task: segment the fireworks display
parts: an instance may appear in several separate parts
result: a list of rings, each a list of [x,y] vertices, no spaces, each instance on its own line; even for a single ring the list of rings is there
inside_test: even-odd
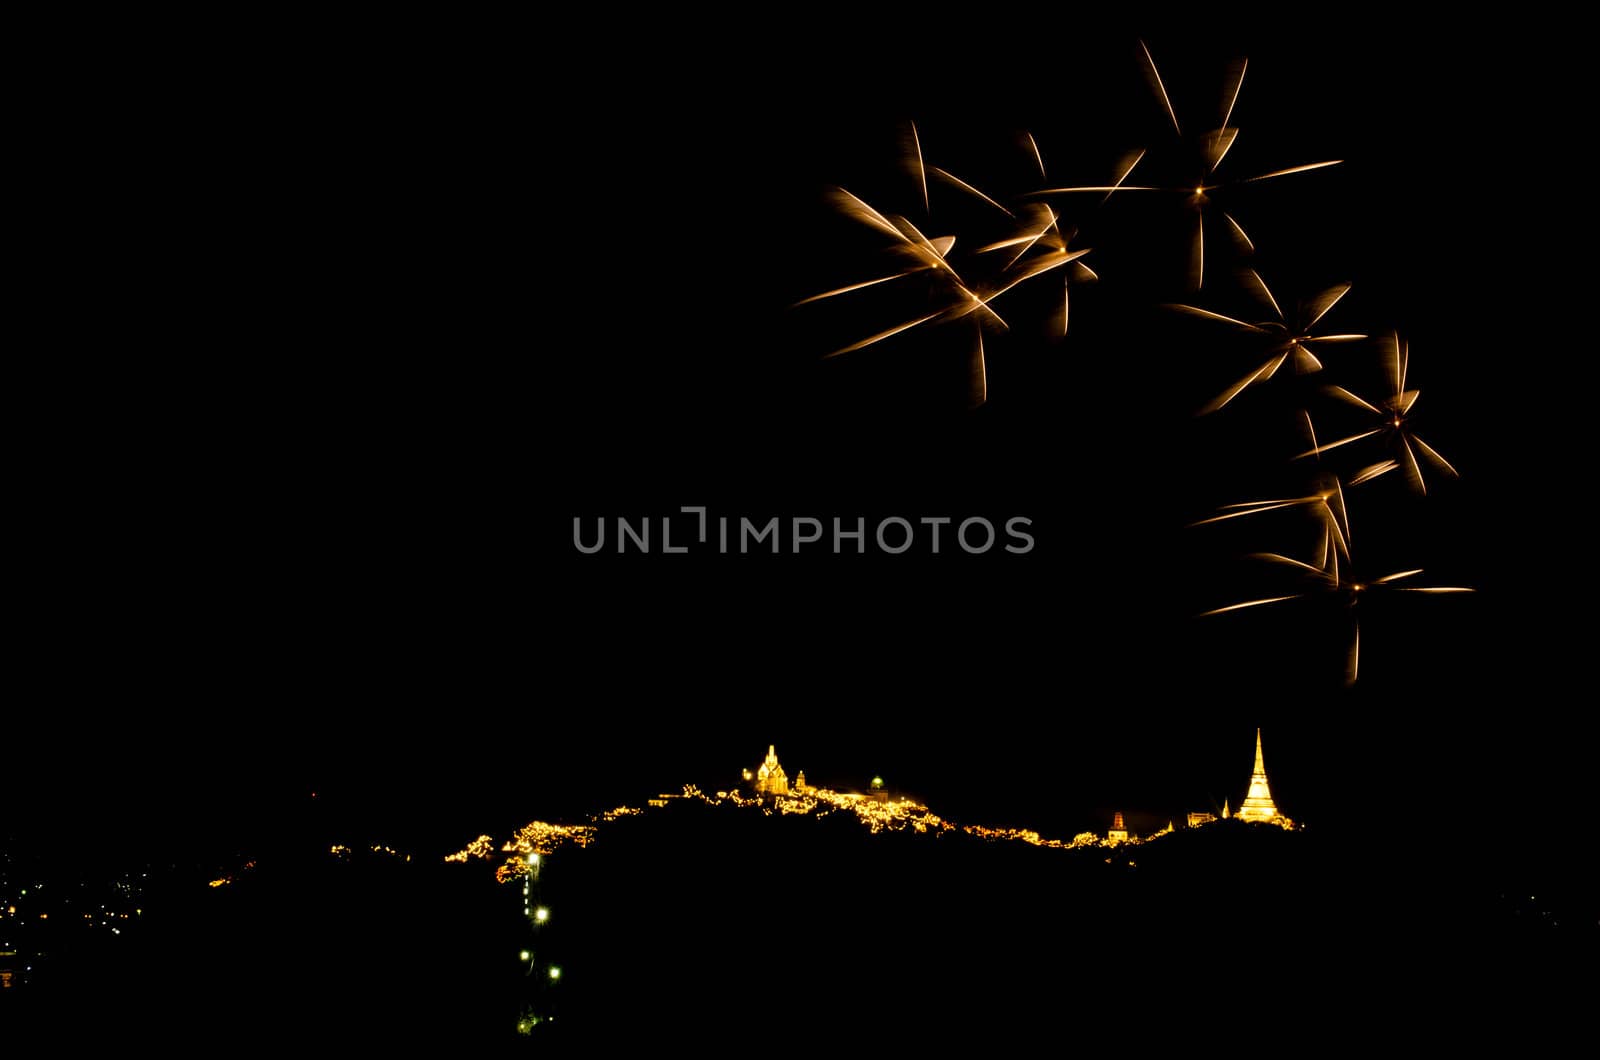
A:
[[[1084,260],[1091,248],[1078,245],[1079,228],[1061,212],[1069,205],[1090,214],[1116,197],[1176,196],[1191,219],[1188,288],[1215,292],[1217,271],[1207,269],[1207,228],[1239,259],[1258,250],[1231,207],[1262,181],[1336,167],[1338,160],[1293,163],[1242,179],[1218,175],[1240,133],[1232,122],[1248,66],[1243,60],[1228,68],[1216,113],[1187,132],[1150,49],[1140,41],[1137,60],[1178,145],[1177,162],[1164,177],[1133,181],[1148,152],[1136,149],[1103,168],[1105,183],[1054,186],[1041,144],[1030,132],[1021,133],[1017,148],[1039,186],[998,193],[978,187],[982,174],[957,175],[929,160],[937,151],[913,122],[905,125],[902,154],[910,213],[920,212],[925,227],[945,210],[945,195],[958,195],[1007,232],[999,238],[928,235],[906,216],[885,212],[840,187],[832,199],[841,214],[878,232],[896,267],[803,299],[799,307],[847,296],[870,298],[874,289],[920,285],[921,308],[824,356],[837,357],[943,324],[969,329],[968,402],[974,408],[989,401],[989,376],[985,338],[1013,331],[994,305],[1005,294],[1034,281],[1060,284],[1057,309],[1046,331],[1055,339],[1069,339],[1072,286],[1101,278]],[[1302,599],[1336,599],[1351,615],[1346,681],[1354,682],[1359,670],[1358,602],[1375,591],[1448,593],[1472,591],[1452,586],[1421,588],[1394,584],[1421,572],[1408,570],[1363,580],[1355,578],[1346,488],[1363,486],[1398,468],[1419,495],[1428,492],[1424,469],[1457,478],[1457,470],[1412,428],[1418,392],[1407,388],[1408,349],[1397,334],[1374,344],[1367,330],[1329,327],[1327,321],[1353,287],[1345,281],[1292,301],[1279,299],[1257,269],[1240,265],[1224,274],[1236,277],[1238,289],[1260,312],[1229,315],[1198,304],[1168,302],[1162,307],[1216,327],[1213,342],[1236,350],[1249,368],[1198,410],[1218,413],[1269,380],[1323,373],[1332,348],[1350,348],[1333,366],[1342,371],[1358,368],[1376,345],[1389,378],[1389,393],[1374,401],[1337,382],[1320,388],[1347,417],[1352,409],[1365,419],[1360,428],[1320,443],[1305,387],[1293,386],[1292,409],[1306,439],[1300,452],[1282,454],[1308,481],[1291,495],[1225,505],[1190,525],[1203,526],[1272,512],[1310,514],[1315,526],[1305,559],[1292,558],[1295,548],[1253,552],[1303,582],[1278,593],[1204,611],[1207,616]],[[1285,520],[1250,519],[1251,527],[1287,527]],[[1365,463],[1344,468],[1345,455],[1365,454]]]

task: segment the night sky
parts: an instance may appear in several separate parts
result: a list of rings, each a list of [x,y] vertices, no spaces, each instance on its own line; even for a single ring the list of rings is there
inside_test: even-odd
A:
[[[952,817],[1071,832],[1126,809],[1140,826],[1243,797],[1258,724],[1280,808],[1331,832],[1429,826],[1457,839],[1523,829],[1535,840],[1590,827],[1586,516],[1577,509],[1587,397],[1582,258],[1593,205],[1569,159],[1590,131],[1570,116],[1577,86],[1542,29],[1456,28],[1440,40],[1383,26],[1084,29],[1063,16],[896,33],[806,20],[788,41],[723,50],[681,22],[609,38],[548,32],[529,49],[468,34],[421,50],[360,33],[289,64],[231,55],[153,91],[147,107],[105,97],[89,107],[104,146],[92,171],[75,172],[48,298],[57,321],[36,406],[44,421],[19,454],[39,499],[12,512],[32,543],[13,555],[41,587],[12,643],[20,679],[6,711],[4,798],[8,828],[154,848],[205,830],[240,848],[313,789],[373,833],[443,851],[481,831],[585,812],[693,782],[726,784],[774,743],[789,770],[856,786],[876,772]],[[1343,619],[1313,605],[1194,619],[1261,586],[1246,552],[1306,549],[1298,518],[1186,529],[1222,504],[1272,495],[1295,478],[1294,400],[1320,381],[1281,379],[1209,418],[1193,412],[1253,363],[1228,331],[1158,309],[1167,300],[1238,307],[1232,251],[1216,243],[1202,295],[1182,291],[1188,220],[1163,199],[1074,204],[1101,284],[1076,290],[1067,342],[1045,340],[1046,301],[1024,288],[996,303],[1014,329],[989,341],[989,405],[966,411],[959,329],[924,329],[828,363],[820,355],[868,333],[893,303],[870,291],[791,311],[800,298],[880,273],[872,235],[827,205],[834,184],[922,225],[920,192],[898,165],[901,122],[915,119],[929,160],[998,195],[1037,186],[1015,134],[1032,130],[1058,183],[1098,183],[1123,149],[1148,146],[1150,179],[1169,171],[1175,138],[1135,59],[1145,37],[1188,132],[1215,110],[1229,58],[1250,56],[1226,176],[1336,158],[1344,165],[1262,184],[1228,203],[1258,245],[1254,263],[1281,296],[1353,281],[1336,330],[1401,331],[1410,341],[1421,431],[1464,475],[1415,498],[1394,474],[1350,494],[1357,558],[1379,572],[1416,567],[1475,596],[1401,598],[1363,623],[1362,681],[1342,689]],[[729,517],[1028,516],[1038,546],[1028,555],[578,555],[572,519],[660,517],[697,503]],[[928,234],[987,240],[993,211],[936,184]],[[1335,348],[1326,380],[1380,393],[1376,347]],[[577,48],[584,78],[558,78],[544,60]]]

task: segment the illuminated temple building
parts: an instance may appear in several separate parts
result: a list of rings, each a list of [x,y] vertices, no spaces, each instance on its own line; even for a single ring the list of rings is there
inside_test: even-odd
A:
[[[1108,834],[1108,842],[1115,843],[1128,841],[1129,834],[1124,825],[1124,817],[1122,812],[1115,812],[1112,826]]]
[[[1247,796],[1234,816],[1242,821],[1270,823],[1292,828],[1292,822],[1279,813],[1272,799],[1264,766],[1260,732],[1258,727],[1254,766]],[[1224,816],[1228,815],[1225,807]]]
[[[756,791],[758,795],[786,795],[789,791],[788,779],[775,754],[775,745],[769,745],[769,750],[763,762],[756,772]]]

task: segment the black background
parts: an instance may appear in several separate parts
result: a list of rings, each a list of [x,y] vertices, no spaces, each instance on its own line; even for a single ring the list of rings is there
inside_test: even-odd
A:
[[[1561,871],[1562,839],[1589,828],[1586,519],[1581,501],[1586,276],[1571,262],[1589,242],[1579,82],[1554,27],[1476,25],[1406,31],[1363,15],[1337,25],[1085,27],[1070,17],[983,12],[966,21],[862,22],[834,11],[716,30],[675,18],[607,26],[370,26],[218,33],[174,63],[133,56],[129,75],[70,95],[72,120],[51,124],[45,242],[30,273],[36,328],[12,399],[37,422],[20,442],[17,577],[33,585],[13,643],[18,680],[6,718],[6,827],[80,850],[85,832],[135,851],[202,842],[246,850],[311,789],[337,802],[353,830],[434,852],[532,818],[570,816],[694,781],[715,787],[775,742],[788,768],[848,787],[877,772],[951,816],[1069,833],[1126,809],[1140,828],[1242,797],[1259,724],[1281,809],[1350,836],[1440,838],[1440,851],[1473,851],[1463,888]],[[1279,295],[1353,280],[1339,325],[1408,335],[1427,436],[1464,474],[1421,501],[1391,475],[1351,497],[1358,558],[1479,589],[1474,597],[1407,598],[1366,621],[1361,684],[1341,689],[1342,619],[1311,607],[1193,619],[1252,590],[1250,550],[1299,547],[1299,522],[1185,530],[1220,504],[1269,495],[1293,480],[1289,398],[1262,392],[1212,418],[1192,412],[1252,364],[1225,333],[1156,309],[1182,294],[1183,218],[1129,194],[1083,222],[1103,283],[1078,294],[1066,343],[1041,338],[1047,305],[1022,291],[998,303],[1014,333],[990,339],[990,404],[965,411],[960,337],[931,330],[824,364],[821,353],[867,332],[876,292],[790,311],[799,298],[876,273],[871,239],[824,202],[835,183],[922,222],[916,187],[897,167],[901,121],[916,119],[929,159],[984,187],[1016,194],[1032,180],[1015,133],[1032,129],[1061,183],[1098,183],[1121,150],[1148,145],[1152,175],[1169,163],[1174,141],[1135,59],[1145,37],[1188,131],[1213,112],[1229,58],[1250,55],[1229,176],[1335,157],[1344,165],[1259,186],[1236,202]],[[1030,516],[1038,546],[1026,556],[580,556],[571,546],[572,518],[665,516],[690,503],[733,517]],[[983,209],[936,185],[929,233],[985,239]],[[1376,350],[1331,356],[1329,378],[1376,392]],[[1236,299],[1217,245],[1207,295]]]

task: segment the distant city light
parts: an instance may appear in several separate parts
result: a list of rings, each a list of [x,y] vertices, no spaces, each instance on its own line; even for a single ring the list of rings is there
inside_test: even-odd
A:
[[[871,783],[871,787],[875,790],[881,790],[884,786],[884,782],[881,776],[873,776]]]
[[[540,923],[544,923],[549,919],[550,913],[549,909],[545,907],[538,907],[534,912],[534,919]]]
[[[549,970],[549,979],[556,980],[560,978],[562,973],[560,967],[556,966],[551,966]]]
[[[519,959],[522,961],[528,961],[531,957],[531,952],[527,950],[522,950],[519,955]]]

